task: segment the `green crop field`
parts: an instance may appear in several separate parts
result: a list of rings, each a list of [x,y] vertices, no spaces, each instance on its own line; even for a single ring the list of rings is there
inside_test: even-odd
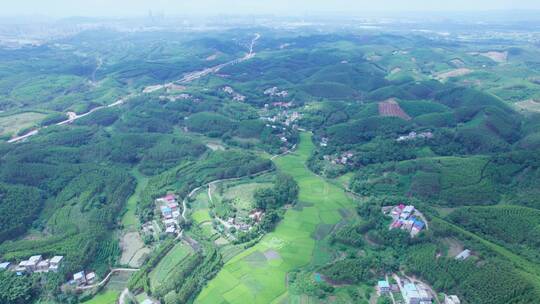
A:
[[[159,263],[152,271],[149,276],[151,285],[154,289],[161,284],[166,281],[168,276],[174,268],[180,264],[184,259],[192,253],[191,247],[183,243],[178,243],[170,251]]]
[[[255,246],[241,253],[229,261],[218,274],[203,290],[197,299],[196,303],[270,303],[287,297],[286,276],[288,272],[301,266],[309,264],[312,259],[316,241],[312,236],[318,224],[337,224],[341,218],[339,210],[353,208],[353,203],[339,187],[330,184],[307,169],[304,164],[314,148],[309,134],[305,133],[301,137],[301,143],[295,153],[286,156],[275,161],[279,169],[293,176],[300,186],[299,201],[312,203],[309,207],[304,207],[300,210],[288,210],[284,218],[274,232],[268,234]],[[268,258],[264,253],[273,252],[272,258]]]
[[[139,197],[141,192],[146,186],[148,182],[148,178],[141,174],[137,169],[133,169],[132,172],[133,176],[136,178],[137,184],[134,194],[128,199],[126,206],[126,211],[122,218],[122,223],[127,229],[128,227],[132,228],[136,227],[139,221],[136,215],[136,208]]]
[[[209,213],[210,210],[207,207],[206,209],[202,209],[198,210],[192,214],[192,217],[194,221],[198,224],[205,222],[211,221],[212,219]]]
[[[90,300],[85,302],[82,303],[84,304],[115,304],[120,294],[120,292],[114,291],[107,291],[97,295]]]

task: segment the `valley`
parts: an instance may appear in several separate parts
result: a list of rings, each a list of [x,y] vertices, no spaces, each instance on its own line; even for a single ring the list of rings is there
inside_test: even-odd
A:
[[[540,122],[536,101],[540,99],[539,33],[524,23],[471,23],[458,18],[454,23],[394,20],[376,21],[323,18],[253,17],[255,21],[232,21],[228,17],[204,20],[201,26],[153,16],[152,23],[133,27],[135,20],[102,21],[115,27],[92,27],[34,45],[0,49],[0,302],[12,304],[285,303],[344,303],[375,304],[401,303],[530,304],[540,298]]]

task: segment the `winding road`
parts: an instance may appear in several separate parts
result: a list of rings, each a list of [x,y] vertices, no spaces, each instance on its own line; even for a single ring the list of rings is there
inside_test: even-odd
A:
[[[243,57],[206,69],[185,74],[183,78],[177,81],[176,81],[161,85],[154,85],[145,87],[142,91],[143,94],[153,92],[163,88],[167,88],[177,84],[183,84],[188,83],[205,76],[219,72],[223,68],[243,62],[253,58],[256,54],[254,51],[254,47],[257,41],[261,36],[260,34],[256,33],[250,44],[249,52]],[[68,113],[68,119],[55,124],[58,126],[70,124],[79,119],[89,115],[99,110],[118,106],[124,104],[130,99],[141,95],[141,93],[136,94],[130,94],[121,98],[112,104],[96,107],[85,113],[78,115],[74,113]],[[46,126],[33,130],[23,135],[15,137],[9,140],[8,143],[15,143],[20,142],[39,133],[40,130],[47,128]]]

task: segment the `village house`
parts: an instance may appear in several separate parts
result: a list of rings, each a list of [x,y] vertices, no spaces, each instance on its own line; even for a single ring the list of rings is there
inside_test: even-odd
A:
[[[161,206],[160,208],[162,215],[165,219],[172,219],[172,209],[167,206]]]
[[[169,194],[165,196],[157,199],[156,198],[156,203],[159,204],[159,208],[161,212],[162,217],[162,221],[165,228],[165,232],[169,234],[174,234],[181,229],[178,225],[178,220],[181,215],[180,207],[177,198],[174,194]]]
[[[445,295],[445,297],[444,304],[461,304],[461,302],[459,298],[455,295]]]
[[[31,256],[28,260],[21,261],[18,266],[15,270],[19,275],[23,273],[36,271],[38,268],[38,264],[42,261],[42,257],[41,255]]]
[[[86,273],[85,280],[86,278],[86,283],[89,284],[93,284],[95,281],[97,276],[96,276],[95,272],[91,272],[87,274]]]
[[[469,258],[471,254],[471,251],[469,249],[465,249],[465,250],[458,254],[455,258],[457,260],[459,260],[463,261]]]
[[[408,283],[403,286],[401,292],[406,304],[432,304],[432,297],[426,289],[419,285],[412,283]]]
[[[426,223],[418,217],[419,212],[415,208],[414,206],[406,206],[403,204],[399,204],[401,205],[396,206],[391,209],[390,216],[394,219],[390,226],[390,229],[401,229],[409,232],[412,238],[417,235],[426,228]],[[388,208],[385,209],[388,210]]]
[[[7,262],[4,262],[0,263],[0,271],[4,270],[8,270],[11,264],[12,263]]]
[[[275,102],[271,104],[273,105],[271,106],[284,108],[288,108],[292,107],[293,103],[291,102]]]
[[[391,292],[391,288],[389,282],[385,280],[381,280],[383,281],[378,281],[377,288],[377,292],[378,290],[379,295],[389,294]]]
[[[264,212],[261,210],[254,210],[250,212],[249,217],[251,219],[255,222],[257,223],[261,221],[262,217],[264,216]]]
[[[225,86],[223,89],[224,92],[228,94],[232,94],[234,93],[234,89],[233,88],[229,86]]]
[[[177,201],[176,196],[173,194],[167,194],[166,196],[156,199],[157,202],[167,204],[172,203],[176,203]]]
[[[78,285],[78,286],[85,285],[86,283],[86,276],[84,271],[79,271],[81,272],[78,272],[73,275],[73,279],[74,283]]]
[[[62,256],[56,256],[51,259],[45,259],[40,255],[35,255],[26,260],[21,261],[16,267],[11,270],[17,273],[17,275],[21,275],[25,273],[30,273],[34,272],[41,273],[46,273],[50,271],[57,272],[60,265],[60,263],[63,258]],[[8,262],[8,268],[10,264]]]
[[[50,260],[46,259],[47,260],[43,260],[38,263],[36,268],[35,272],[48,272],[49,270],[50,264]]]
[[[285,98],[289,95],[288,91],[282,90],[284,91],[278,91],[280,90],[276,87],[272,87],[272,88],[267,89],[264,91],[264,95],[275,96],[282,97],[280,98]]]
[[[429,139],[433,138],[433,136],[432,132],[427,132],[417,133],[413,131],[414,132],[411,132],[407,135],[403,136],[399,136],[397,140],[399,142],[412,140],[419,139]]]
[[[57,272],[59,268],[60,264],[63,259],[63,256],[53,256],[55,257],[51,258],[50,263],[49,270],[55,272]]]

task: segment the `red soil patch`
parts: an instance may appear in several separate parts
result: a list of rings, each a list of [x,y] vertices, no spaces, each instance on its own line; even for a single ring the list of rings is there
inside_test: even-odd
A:
[[[404,112],[396,101],[395,99],[388,99],[388,100],[381,102],[379,102],[378,107],[379,111],[379,115],[383,116],[392,117],[399,117],[405,120],[410,120],[411,118],[408,114]]]

